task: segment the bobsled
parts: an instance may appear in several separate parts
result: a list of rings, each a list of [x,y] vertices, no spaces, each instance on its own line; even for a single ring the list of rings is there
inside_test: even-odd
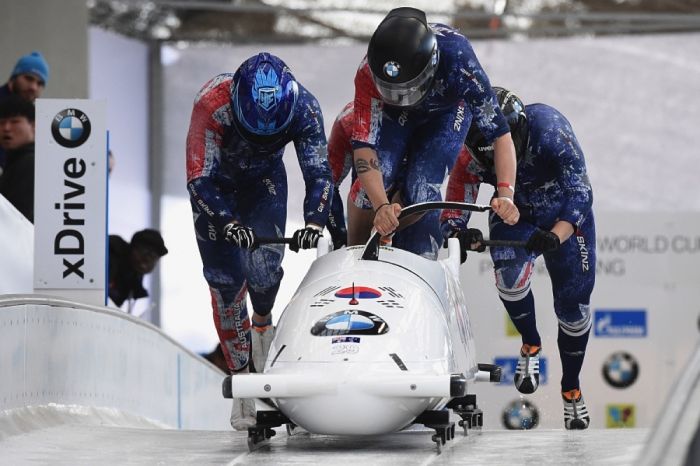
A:
[[[455,435],[455,425],[449,415],[451,410],[460,418],[458,424],[465,430],[482,427],[483,415],[469,389],[477,381],[500,381],[500,367],[477,363],[473,333],[459,279],[460,249],[458,239],[449,239],[446,257],[434,261],[394,247],[381,245],[379,235],[374,233],[367,244],[332,251],[328,241],[323,238],[319,241],[316,258],[280,317],[263,372],[226,377],[223,387],[224,397],[267,399],[277,409],[257,411],[257,427],[249,429],[248,445],[251,449],[275,434],[274,427],[286,424],[288,434],[298,426],[311,433],[354,436],[380,435],[395,432],[414,424],[423,424],[436,430],[432,438],[438,449]],[[405,207],[399,217],[401,222],[432,209],[453,209],[488,211],[490,207],[458,202],[429,202]]]

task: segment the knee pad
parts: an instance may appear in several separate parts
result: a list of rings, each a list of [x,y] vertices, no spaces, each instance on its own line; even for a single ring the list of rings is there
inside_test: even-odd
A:
[[[575,337],[581,336],[587,333],[590,329],[592,325],[592,322],[589,304],[576,303],[565,310],[560,311],[558,308],[557,313],[560,329],[567,335]]]

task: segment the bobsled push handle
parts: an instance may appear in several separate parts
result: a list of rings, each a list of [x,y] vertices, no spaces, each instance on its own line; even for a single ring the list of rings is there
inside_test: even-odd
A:
[[[486,239],[479,242],[482,244],[489,247],[524,247],[527,243],[526,241],[516,240],[492,240]]]
[[[265,244],[279,244],[290,245],[294,244],[294,237],[257,237],[255,240],[254,247],[253,249]],[[317,258],[324,255],[332,250],[332,245],[325,237],[321,236],[318,240],[317,245],[313,247],[316,248],[317,254]]]
[[[403,208],[398,217],[399,221],[413,215],[432,210],[449,209],[469,211],[480,212],[487,212],[491,210],[490,205],[481,205],[461,202],[447,201],[430,201],[411,205]],[[366,244],[362,257],[363,260],[378,260],[380,235],[375,231]],[[396,231],[403,229],[401,223]]]
[[[270,244],[292,244],[294,238],[290,237],[257,237],[255,241],[255,245]]]

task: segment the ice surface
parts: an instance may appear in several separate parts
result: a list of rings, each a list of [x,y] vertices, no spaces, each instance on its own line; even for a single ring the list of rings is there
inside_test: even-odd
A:
[[[421,428],[379,437],[355,438],[314,435],[303,432],[290,436],[281,428],[268,446],[251,453],[247,450],[246,433],[230,431],[194,431],[159,429],[140,421],[135,425],[130,417],[87,410],[76,412],[65,408],[59,412],[32,413],[25,410],[21,415],[33,428],[6,437],[0,441],[0,463],[9,465],[38,464],[88,464],[92,465],[187,464],[205,465],[216,464],[329,464],[415,465],[444,464],[496,465],[515,464],[554,465],[574,464],[589,465],[633,465],[649,432],[645,429],[592,430],[575,432],[560,430],[507,431],[501,430],[485,430],[480,433],[472,431],[465,437],[459,428],[454,440],[446,444],[441,455],[437,455],[435,445],[430,439],[432,431]],[[41,419],[52,419],[41,425]]]

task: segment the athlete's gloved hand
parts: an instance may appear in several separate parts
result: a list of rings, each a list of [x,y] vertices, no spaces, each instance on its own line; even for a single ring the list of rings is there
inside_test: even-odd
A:
[[[345,225],[344,218],[339,221],[334,217],[333,212],[329,212],[328,220],[326,224],[326,228],[331,237],[331,241],[333,245],[333,250],[337,250],[342,247],[347,245],[347,229]]]
[[[337,250],[342,247],[347,245],[347,230],[337,230],[331,232],[331,239],[333,246],[333,250]]]
[[[321,228],[314,225],[307,225],[306,227],[295,231],[292,238],[292,242],[289,246],[290,250],[297,252],[301,249],[308,249],[316,247],[319,239],[322,235],[322,231]]]
[[[468,251],[484,252],[486,250],[486,246],[480,243],[484,240],[482,232],[479,229],[469,228],[470,229],[457,231],[452,234],[451,237],[459,238],[461,255],[460,258],[461,264],[466,261]]]
[[[255,249],[256,236],[252,228],[235,223],[229,223],[223,228],[225,240],[241,248],[250,249]]]
[[[550,231],[540,229],[536,229],[528,240],[525,246],[526,250],[540,254],[554,251],[559,248],[560,244],[559,237],[554,233]]]

